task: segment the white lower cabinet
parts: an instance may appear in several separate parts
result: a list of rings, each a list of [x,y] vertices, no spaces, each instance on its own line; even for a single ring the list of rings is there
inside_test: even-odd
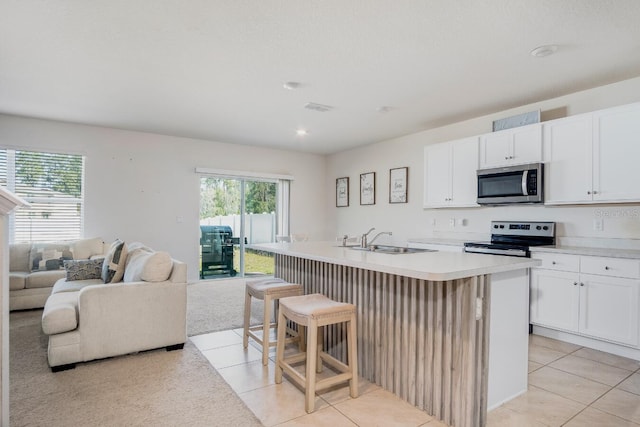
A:
[[[588,335],[634,346],[638,346],[638,300],[640,284],[638,280],[612,277],[589,275],[581,275],[580,290],[580,317],[579,332]]]
[[[531,301],[530,322],[534,324],[574,332],[578,332],[579,300],[578,273],[567,272],[534,268],[531,274]]]
[[[532,324],[635,347],[639,345],[638,311],[640,307],[640,281],[637,276],[640,271],[640,260],[623,260],[612,258],[560,254],[556,255],[545,253],[535,253],[531,256],[542,260],[543,268],[533,268],[531,276],[531,299],[530,320]],[[592,273],[596,266],[603,267],[597,270],[597,274],[586,274],[585,271]]]

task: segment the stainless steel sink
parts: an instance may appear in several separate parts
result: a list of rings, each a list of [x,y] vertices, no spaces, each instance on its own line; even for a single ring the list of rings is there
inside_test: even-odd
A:
[[[363,248],[359,246],[355,246],[350,249],[366,251],[389,254],[405,254],[427,252],[434,252],[437,250],[429,249],[423,249],[403,247],[392,246],[378,245],[373,245]]]

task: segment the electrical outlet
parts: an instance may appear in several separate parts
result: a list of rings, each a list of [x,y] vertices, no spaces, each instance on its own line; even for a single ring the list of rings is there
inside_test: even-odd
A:
[[[603,231],[604,227],[604,222],[603,218],[595,218],[593,221],[593,229],[596,231]]]
[[[482,319],[483,311],[483,299],[481,298],[476,298],[476,320],[478,320]]]

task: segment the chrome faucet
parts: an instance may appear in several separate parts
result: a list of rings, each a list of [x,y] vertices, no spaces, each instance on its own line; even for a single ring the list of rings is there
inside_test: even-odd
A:
[[[369,231],[361,235],[360,243],[360,247],[363,248],[368,248],[367,239],[368,234],[372,232],[376,228],[371,228]]]
[[[374,236],[374,237],[369,243],[369,245],[372,245],[373,243],[379,236],[387,234],[386,235],[392,236],[392,232],[381,232]]]

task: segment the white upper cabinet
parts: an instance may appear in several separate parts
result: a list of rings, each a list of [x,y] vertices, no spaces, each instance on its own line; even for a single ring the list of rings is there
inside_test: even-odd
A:
[[[477,184],[476,171],[478,167],[478,136],[426,146],[424,152],[425,181],[424,186],[424,208],[455,207],[469,207],[478,206],[476,202],[477,196]]]
[[[450,205],[451,191],[451,147],[449,143],[442,143],[426,146],[424,152],[425,158],[424,162],[425,172],[424,195],[424,207],[442,207]]]
[[[592,200],[592,114],[585,114],[548,122],[544,124],[544,139],[545,183],[545,204],[588,202]]]
[[[530,125],[504,130],[483,135],[480,138],[480,168],[489,168],[528,163],[538,162],[542,161],[542,125],[539,123]]]
[[[544,126],[545,194],[545,204],[623,202],[640,201],[640,188],[637,184],[640,179],[640,169],[636,160],[640,158],[640,103],[624,106],[547,122]]]
[[[629,105],[597,112],[593,116],[593,200],[601,202],[630,201],[640,200],[640,168],[638,162],[640,158],[640,103]]]

